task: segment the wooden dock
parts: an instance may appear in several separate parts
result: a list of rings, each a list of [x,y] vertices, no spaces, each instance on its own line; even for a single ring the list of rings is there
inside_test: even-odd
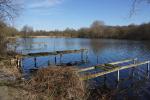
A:
[[[92,70],[97,68],[101,68],[102,69],[103,67],[104,70],[108,68],[109,67],[114,67],[118,65],[116,64],[120,64],[133,61],[134,64],[136,60],[137,62],[137,58],[133,59],[128,59],[120,61],[110,63],[99,65],[94,66],[82,69],[79,70],[79,72],[87,71]]]
[[[23,56],[23,54],[20,56],[25,57],[36,57],[43,56],[56,55],[61,55],[66,54],[77,53],[88,52],[88,50],[86,49],[81,49],[79,50],[65,50],[61,51],[47,52],[33,53],[24,54]]]
[[[55,65],[59,64],[58,63],[58,61],[60,65],[63,63],[62,60],[63,55],[67,54],[71,54],[76,53],[81,54],[81,62],[87,62],[88,56],[88,49],[80,49],[78,50],[65,50],[61,51],[47,52],[32,53],[24,54],[20,54],[16,56],[18,64],[17,63],[18,68],[19,66],[22,67],[22,60],[25,58],[34,58],[34,67],[37,67],[37,58],[41,56],[54,56]],[[57,62],[57,57],[56,56],[60,57],[59,58],[59,62],[58,60]],[[50,65],[50,61],[46,62],[49,64],[47,65]]]
[[[91,70],[98,69],[98,68],[103,70],[104,71],[94,74],[86,75],[80,78],[82,80],[86,80],[102,76],[110,73],[117,72],[118,76],[117,74],[117,79],[119,82],[119,78],[120,74],[119,76],[121,70],[123,70],[131,68],[135,68],[139,66],[147,64],[147,69],[149,72],[150,68],[150,61],[138,62],[137,64],[136,61],[138,59],[127,59],[129,60],[125,60],[111,63],[105,64],[100,65],[92,67],[81,69],[77,72],[83,72]],[[128,63],[126,62],[130,62],[133,61],[133,64],[128,65],[124,66],[120,66],[117,64]]]

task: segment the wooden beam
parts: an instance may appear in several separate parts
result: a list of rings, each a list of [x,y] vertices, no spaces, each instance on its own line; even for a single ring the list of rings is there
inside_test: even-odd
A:
[[[110,64],[114,65],[124,63],[137,60],[137,58],[133,59],[129,59],[121,61],[109,63]]]
[[[144,62],[138,63],[125,66],[115,68],[108,71],[106,71],[98,73],[85,76],[80,78],[82,80],[86,80],[94,78],[105,75],[110,73],[115,72],[119,70],[129,69],[130,68],[134,67],[138,67],[138,66],[146,64],[150,62],[150,61],[146,61]]]
[[[133,59],[128,59],[121,61],[120,61],[109,63],[107,64],[114,65],[120,64],[132,61],[137,60],[137,58]],[[97,67],[93,66],[92,67],[84,68],[79,70],[78,72],[81,72],[95,69]],[[99,66],[104,66],[104,64],[102,65],[96,65]]]

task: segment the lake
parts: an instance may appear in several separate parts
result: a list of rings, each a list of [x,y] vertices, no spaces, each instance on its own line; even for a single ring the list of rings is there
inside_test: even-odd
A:
[[[29,53],[42,52],[49,52],[65,50],[72,50],[76,49],[87,48],[88,50],[88,63],[84,63],[77,66],[80,68],[88,67],[90,66],[112,62],[118,61],[131,58],[138,58],[140,62],[141,61],[150,60],[150,42],[148,41],[139,41],[123,40],[103,39],[91,39],[71,38],[27,38],[25,39],[21,38],[16,40],[19,44],[17,47],[16,51],[25,54]],[[129,88],[129,89],[126,95],[133,97],[136,93],[132,93],[136,90],[128,86],[135,84],[137,84],[137,81],[143,79],[142,77],[136,77],[136,80],[133,81],[133,79],[127,81],[123,83],[118,85],[119,84],[114,81],[116,78],[116,73],[112,73],[104,77],[99,77],[94,79],[90,82],[91,84],[95,83],[94,87],[100,87],[100,89],[103,85],[106,89],[106,86],[115,89],[119,87],[120,90],[125,88]],[[48,66],[48,62],[53,65],[54,63],[54,56],[48,56],[44,57],[38,57],[37,60],[37,67],[44,67]],[[65,63],[77,61],[80,61],[82,55],[78,54],[65,54],[67,55],[63,55],[63,57],[62,62]],[[27,58],[23,59],[23,66],[25,73],[26,71],[27,74],[29,69],[34,68],[34,58]],[[127,70],[125,70],[121,72],[121,78],[125,78],[129,77],[131,73],[131,69]],[[145,84],[145,80],[146,79],[142,80],[142,87],[145,87],[149,85]],[[142,99],[147,99],[144,95],[150,96],[146,94],[142,94]],[[95,73],[100,70],[96,70],[91,73]],[[146,70],[146,67],[141,68]],[[136,72],[134,73],[140,75],[138,74],[140,73]],[[59,59],[59,56],[56,58]],[[121,98],[120,96],[117,98]]]

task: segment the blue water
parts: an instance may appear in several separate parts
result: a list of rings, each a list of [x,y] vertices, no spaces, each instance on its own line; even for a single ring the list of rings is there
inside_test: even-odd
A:
[[[130,58],[138,58],[140,62],[141,61],[150,60],[150,42],[148,41],[137,41],[123,40],[103,39],[90,39],[70,38],[27,38],[25,39],[21,38],[16,41],[21,44],[17,47],[16,51],[23,54],[39,52],[49,52],[65,50],[70,50],[86,48],[88,49],[88,63],[78,65],[79,68],[82,68],[91,66],[95,65],[118,61]],[[103,77],[99,77],[92,80],[96,86],[102,85],[102,84],[106,83],[108,87],[112,87],[114,88],[118,87],[118,85],[115,81],[117,75],[116,73],[112,73],[105,76],[108,78]],[[48,66],[48,62],[52,65],[53,65],[55,60],[55,56],[45,56],[47,57],[38,57],[37,60],[37,67],[46,67]],[[78,54],[69,54],[63,55],[62,60],[63,63],[73,62],[76,61],[80,61],[81,59],[81,55],[80,53]],[[35,67],[34,61],[34,58],[24,58],[23,61],[23,67],[25,71],[29,71],[27,70]],[[120,74],[120,78],[126,78],[130,76],[132,70],[130,69],[126,69],[128,70],[121,71]],[[136,84],[132,81],[137,81],[132,79],[132,80],[125,81],[124,83],[119,84],[119,88],[123,88],[128,87],[132,84]],[[137,77],[135,77],[139,75],[134,75],[135,79],[139,80],[143,79],[141,76]],[[142,69],[146,70],[146,66],[141,66]],[[95,70],[91,73],[95,73],[100,70]],[[59,56],[56,56],[57,58],[58,64],[59,62]],[[130,91],[126,92],[133,95],[130,89]],[[134,74],[138,74],[137,70]],[[147,85],[143,85],[141,86],[145,86]],[[97,60],[98,57],[98,62]]]
[[[146,60],[150,60],[150,46],[149,42],[136,41],[122,40],[116,40],[98,39],[89,39],[71,38],[29,38],[25,39],[18,39],[19,43],[22,43],[18,46],[17,51],[26,54],[26,53],[45,52],[50,52],[64,50],[72,50],[76,49],[87,48],[89,52],[88,51],[88,55],[89,63],[83,66],[91,66],[97,64],[97,55],[98,57],[98,62],[99,64],[104,63],[112,62],[124,59],[133,58],[137,58],[141,61]],[[80,60],[81,59],[81,55],[79,54],[70,54],[68,55],[63,55],[62,63],[63,62],[67,62]],[[39,57],[38,59],[38,63],[39,67],[43,63],[47,61],[49,61],[52,63],[54,63],[54,57],[50,56],[46,57]],[[31,63],[33,59],[25,59],[24,63],[31,64]],[[37,44],[40,43],[42,44]]]

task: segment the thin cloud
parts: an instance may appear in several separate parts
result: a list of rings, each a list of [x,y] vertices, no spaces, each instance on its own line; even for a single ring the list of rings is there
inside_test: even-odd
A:
[[[29,6],[28,4],[28,8],[33,9],[39,9],[52,7],[62,3],[64,0],[35,0],[37,1],[33,1]]]

